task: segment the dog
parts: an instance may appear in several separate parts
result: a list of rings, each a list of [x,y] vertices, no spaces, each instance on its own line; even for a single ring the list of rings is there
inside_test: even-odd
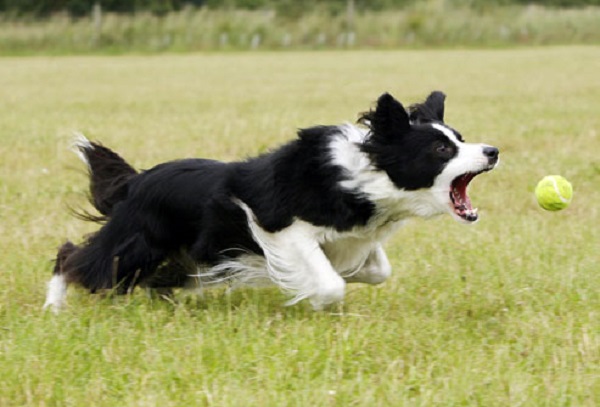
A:
[[[219,283],[248,284],[273,283],[289,294],[288,306],[307,299],[316,311],[343,300],[347,283],[381,284],[390,276],[392,269],[382,245],[406,220],[415,217],[428,218],[447,213],[462,223],[471,224],[479,219],[467,193],[467,187],[474,177],[495,168],[499,161],[499,150],[489,145],[466,143],[458,131],[444,123],[445,94],[435,90],[421,103],[413,104],[407,109],[388,92],[381,95],[372,109],[360,115],[357,125],[319,126],[299,130],[296,139],[268,153],[242,161],[226,163],[207,159],[184,159],[161,164],[139,173],[114,151],[80,136],[74,149],[87,166],[90,179],[90,201],[100,214],[85,216],[103,225],[78,246],[68,241],[58,251],[44,307],[58,310],[64,305],[68,284],[77,284],[94,293],[100,290],[112,290],[118,294],[130,293],[136,286],[168,291],[178,287],[201,288]]]

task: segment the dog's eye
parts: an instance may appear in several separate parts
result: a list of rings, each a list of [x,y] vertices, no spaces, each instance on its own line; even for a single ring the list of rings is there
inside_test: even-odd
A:
[[[441,144],[436,147],[436,152],[443,155],[447,154],[449,151],[450,150],[449,147],[444,144]]]
[[[439,144],[438,144],[434,147],[436,155],[443,158],[450,158],[453,154],[453,148],[447,144],[441,143]]]

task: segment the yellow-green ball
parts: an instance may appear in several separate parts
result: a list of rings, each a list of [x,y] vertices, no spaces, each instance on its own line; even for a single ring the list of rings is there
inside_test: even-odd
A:
[[[572,185],[564,177],[557,175],[549,175],[540,180],[535,189],[535,194],[539,205],[544,209],[550,211],[558,211],[567,207],[570,203],[572,199],[573,193]]]

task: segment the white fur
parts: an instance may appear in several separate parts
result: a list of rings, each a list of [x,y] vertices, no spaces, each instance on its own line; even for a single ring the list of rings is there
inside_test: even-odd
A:
[[[466,222],[454,212],[449,196],[452,181],[457,177],[467,172],[478,172],[489,169],[489,159],[482,151],[488,145],[467,143],[461,142],[450,128],[435,122],[432,127],[446,135],[458,148],[458,154],[448,163],[431,188],[409,191],[403,190],[396,187],[386,173],[375,168],[366,153],[361,151],[360,146],[364,141],[367,135],[365,131],[354,126],[348,125],[341,126],[339,136],[334,139],[330,146],[333,162],[346,170],[348,179],[341,182],[341,186],[347,190],[362,194],[376,204],[377,212],[370,226],[378,228],[383,224],[390,222],[398,222],[413,217],[427,218],[450,212],[459,222]]]
[[[80,159],[87,167],[91,171],[91,167],[85,154],[80,150],[85,149],[89,149],[89,150],[93,149],[93,145],[91,143],[82,133],[78,132],[74,132],[74,137],[70,148]]]
[[[380,243],[399,226],[401,222],[392,222],[382,225],[355,228],[346,232],[338,232],[330,228],[315,226],[300,220],[295,220],[293,224],[283,230],[273,233],[264,230],[258,223],[251,209],[243,202],[236,200],[237,204],[246,212],[250,229],[255,240],[261,247],[264,253],[264,260],[256,256],[244,255],[213,267],[205,274],[206,276],[222,274],[234,276],[236,282],[246,283],[256,281],[264,282],[267,278],[293,296],[287,304],[292,305],[308,297],[314,309],[321,309],[327,305],[341,301],[344,296],[346,282],[360,282],[372,284],[378,284],[386,280],[391,274],[391,266]]]
[[[241,276],[235,280],[243,282],[270,280],[293,296],[287,304],[293,304],[308,297],[315,309],[321,309],[326,305],[343,300],[346,281],[378,284],[386,280],[391,274],[391,266],[381,244],[390,236],[411,216],[430,217],[450,211],[449,191],[452,180],[467,171],[478,172],[489,163],[483,152],[484,145],[461,143],[449,128],[437,124],[431,125],[447,135],[458,147],[459,153],[447,166],[431,188],[414,191],[407,191],[397,188],[386,174],[373,166],[368,156],[359,148],[367,136],[366,131],[351,125],[340,126],[340,133],[334,137],[330,145],[332,162],[345,170],[347,179],[341,182],[342,188],[366,197],[375,204],[375,216],[365,225],[341,232],[328,228],[315,226],[301,220],[295,220],[292,225],[276,233],[270,233],[260,226],[250,208],[241,201],[235,200],[247,214],[249,227],[255,240],[264,251],[265,259],[255,256],[242,256],[218,265],[209,270],[205,275]]]
[[[192,279],[188,284],[188,288],[197,288],[202,289],[203,287],[228,283],[234,288],[241,286],[260,286],[269,285],[273,283],[268,273],[266,261],[264,257],[257,254],[246,253],[222,262],[214,266],[199,269],[197,274],[191,275]]]
[[[288,306],[303,299],[311,297],[310,293],[318,291],[316,287],[311,287],[311,271],[305,267],[296,267],[290,264],[288,268],[273,269],[273,263],[268,263],[265,257],[259,255],[247,253],[223,262],[213,267],[200,269],[196,275],[192,275],[187,288],[196,290],[200,294],[205,287],[226,283],[233,289],[243,286],[264,286],[274,284],[279,286],[293,295],[293,299],[289,301]],[[381,244],[368,238],[358,238],[349,234],[345,237],[328,229],[315,227],[313,236],[320,241],[319,245],[336,273],[349,283],[356,283],[379,284],[386,280],[391,274],[391,267]],[[313,306],[319,309],[328,304],[327,300],[318,301],[313,297]],[[287,235],[296,233],[300,227],[297,223],[295,231],[293,227],[287,231]],[[318,278],[312,285],[319,284]],[[287,263],[292,263],[295,259],[290,259]],[[321,272],[317,270],[311,270],[317,274]],[[338,238],[328,241],[333,236]],[[293,281],[299,282],[294,285]],[[261,243],[265,240],[263,236]]]
[[[475,173],[493,168],[497,163],[490,167],[489,158],[483,152],[484,148],[489,146],[484,144],[470,143],[465,143],[458,140],[453,131],[449,128],[440,124],[432,124],[432,127],[442,132],[456,144],[458,148],[458,155],[449,162],[444,170],[436,179],[431,191],[440,206],[444,206],[451,215],[460,222],[467,223],[473,223],[464,220],[455,213],[449,200],[449,192],[450,186],[453,180],[460,175],[469,172]]]
[[[387,280],[391,275],[392,269],[389,261],[381,244],[376,244],[374,249],[370,251],[367,257],[363,262],[360,268],[354,273],[346,277],[345,280],[350,283],[354,282],[371,284],[373,285],[380,284]]]
[[[64,276],[60,275],[54,275],[48,284],[46,300],[43,306],[43,309],[51,308],[54,313],[58,313],[64,305],[66,297],[67,291],[67,284]]]
[[[347,125],[340,127],[341,131],[331,144],[332,162],[344,168],[349,178],[341,182],[341,186],[346,190],[363,195],[376,204],[377,212],[372,226],[378,228],[383,224],[399,222],[414,216],[427,218],[438,215],[447,211],[447,205],[441,205],[432,195],[432,191],[428,189],[413,191],[407,191],[397,188],[385,172],[375,168],[367,154],[361,151],[360,146],[364,141],[366,136],[365,131],[354,126]],[[451,179],[446,189],[449,193]],[[445,196],[449,201],[449,195]]]
[[[367,154],[361,151],[360,145],[365,142],[368,132],[350,124],[339,126],[339,133],[330,141],[331,162],[342,168],[347,178],[340,183],[341,188],[369,199],[375,206],[375,213],[368,223],[342,232],[329,228],[316,226],[304,221],[297,219],[288,227],[273,234],[262,228],[251,209],[243,202],[233,199],[246,213],[249,227],[253,237],[264,252],[264,257],[254,254],[246,253],[213,266],[199,269],[197,274],[191,276],[188,288],[200,288],[209,285],[230,282],[234,287],[238,285],[262,285],[273,282],[292,296],[287,305],[293,304],[308,298],[315,310],[343,300],[346,283],[357,282],[372,284],[383,283],[391,274],[391,265],[381,244],[409,218],[417,216],[426,218],[448,212],[461,221],[452,208],[449,195],[451,184],[456,177],[467,172],[478,172],[489,168],[489,159],[483,153],[484,144],[470,144],[461,142],[450,128],[440,124],[430,125],[445,134],[458,148],[458,155],[450,161],[435,181],[433,187],[414,191],[408,191],[397,188],[384,171],[376,169]],[[54,276],[49,284],[45,308],[50,307],[56,311],[63,305],[66,292],[66,282],[63,276]],[[92,144],[79,133],[73,145],[74,152],[89,166],[86,157],[80,150],[93,148]]]
[[[329,260],[319,245],[319,236],[324,229],[297,219],[292,225],[278,232],[271,233],[263,229],[257,222],[252,210],[244,203],[238,200],[238,204],[246,212],[250,229],[254,238],[264,251],[266,266],[270,279],[281,288],[294,296],[287,304],[292,305],[306,298],[309,299],[314,309],[318,310],[328,305],[342,300],[345,292],[345,281],[336,273]]]

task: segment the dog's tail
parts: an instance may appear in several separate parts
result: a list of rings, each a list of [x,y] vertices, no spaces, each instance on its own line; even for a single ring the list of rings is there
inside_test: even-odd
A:
[[[90,142],[82,133],[77,133],[73,144],[72,149],[87,166],[90,179],[90,193],[89,198],[91,203],[103,216],[96,216],[89,214],[83,214],[80,216],[88,220],[99,221],[104,221],[111,215],[114,205],[127,197],[128,181],[139,173],[121,157],[118,154],[96,142]]]

